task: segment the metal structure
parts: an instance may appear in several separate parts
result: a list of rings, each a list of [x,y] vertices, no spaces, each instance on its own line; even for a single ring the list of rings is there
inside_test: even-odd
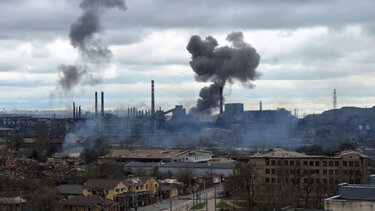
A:
[[[103,118],[104,114],[104,92],[101,92],[101,115]]]
[[[151,80],[151,116],[154,117],[155,113],[155,103],[154,88],[154,80]]]
[[[98,105],[97,96],[97,92],[95,92],[95,116],[97,119],[98,115]]]

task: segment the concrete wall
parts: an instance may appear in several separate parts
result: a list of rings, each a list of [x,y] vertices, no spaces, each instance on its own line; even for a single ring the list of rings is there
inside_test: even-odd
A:
[[[336,200],[327,200],[325,201],[324,202],[324,206],[325,210],[338,211],[375,211],[375,201],[356,201]]]

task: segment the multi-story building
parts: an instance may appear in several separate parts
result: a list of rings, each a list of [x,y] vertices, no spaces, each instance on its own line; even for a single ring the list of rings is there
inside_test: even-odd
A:
[[[367,182],[368,180],[367,170],[369,159],[366,155],[353,151],[343,151],[331,156],[322,156],[308,155],[292,151],[288,151],[281,148],[275,148],[263,153],[258,153],[250,157],[249,162],[250,165],[257,169],[260,176],[257,179],[257,183],[271,184],[275,184],[283,182],[292,182],[293,180],[297,180],[302,183],[331,184],[338,184],[344,182],[355,183],[359,184]]]
[[[327,156],[322,156],[308,155],[292,151],[288,151],[281,148],[274,148],[270,150],[262,153],[257,153],[249,158],[249,164],[254,186],[259,193],[266,193],[277,198],[284,197],[281,195],[275,196],[275,192],[280,193],[295,194],[294,197],[305,200],[306,204],[310,200],[321,201],[322,197],[337,193],[337,185],[344,182],[355,183],[360,184],[367,183],[368,179],[368,175],[367,171],[369,159],[366,155],[353,151],[343,151]],[[278,189],[274,192],[269,190]]]

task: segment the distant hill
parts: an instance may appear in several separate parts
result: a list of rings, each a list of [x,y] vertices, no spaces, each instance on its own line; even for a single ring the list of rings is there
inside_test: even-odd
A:
[[[315,114],[306,116],[305,118],[301,120],[300,125],[303,126],[325,125],[342,126],[350,126],[363,124],[367,124],[372,125],[375,120],[375,106],[371,108],[347,107],[343,107],[339,109],[334,109],[326,111],[320,114]]]

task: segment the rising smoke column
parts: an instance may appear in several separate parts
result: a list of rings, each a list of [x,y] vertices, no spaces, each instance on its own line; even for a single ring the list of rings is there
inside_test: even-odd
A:
[[[84,0],[80,3],[80,7],[83,11],[83,13],[71,26],[69,35],[72,46],[79,50],[80,54],[85,61],[90,63],[94,63],[97,65],[104,63],[109,63],[111,58],[112,54],[108,46],[101,42],[97,35],[103,30],[100,23],[100,18],[106,9],[117,8],[121,10],[126,10],[125,1],[123,0]],[[92,73],[89,72],[89,64],[79,64],[77,65],[60,65],[58,68],[59,72],[58,77],[58,88],[64,91],[69,91],[77,85],[83,80],[92,83],[96,83],[99,79],[94,79]]]
[[[255,69],[259,66],[260,56],[252,46],[244,42],[242,32],[233,32],[228,34],[226,40],[231,42],[231,46],[218,47],[218,43],[215,38],[209,36],[202,40],[200,36],[196,35],[192,36],[186,48],[193,57],[189,63],[191,67],[196,74],[195,77],[196,81],[203,82],[209,81],[213,83],[209,86],[206,86],[201,89],[199,95],[200,97],[197,101],[196,109],[200,112],[210,113],[214,109],[218,107],[220,98],[219,94],[221,85],[223,88],[227,82],[232,84],[236,80],[240,81],[245,87],[253,87],[251,82],[257,79],[261,74]]]

